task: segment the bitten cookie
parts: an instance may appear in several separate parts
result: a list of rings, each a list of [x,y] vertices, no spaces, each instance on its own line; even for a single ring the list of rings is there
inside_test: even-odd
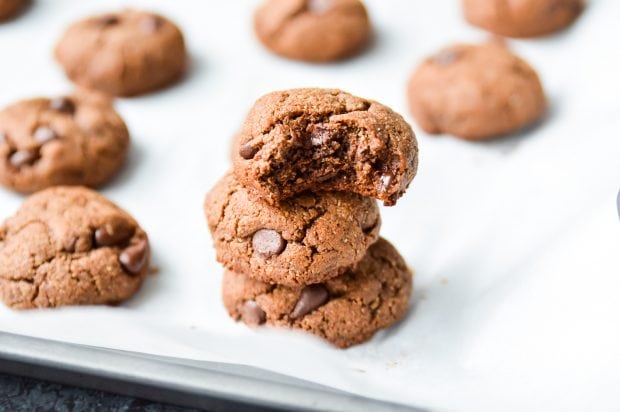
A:
[[[546,35],[560,30],[570,25],[580,14],[585,6],[582,0],[463,0],[463,8],[466,19],[472,24],[499,35],[511,37],[534,37]]]
[[[427,132],[433,134],[446,133],[469,140],[485,140],[518,130],[540,119],[546,112],[546,100],[542,86],[537,74],[525,61],[510,52],[504,45],[495,42],[481,45],[471,45],[459,44],[444,49],[424,61],[415,69],[409,82],[408,95],[411,113],[419,125]]]
[[[223,302],[231,317],[252,326],[264,324],[291,327],[304,330],[317,335],[342,348],[367,341],[380,329],[388,327],[404,317],[407,311],[413,284],[412,274],[403,259],[390,243],[381,238],[369,249],[367,254],[357,267],[338,277],[323,283],[294,288],[263,283],[231,271],[226,271],[223,280]]]
[[[129,144],[129,134],[125,124],[121,118],[115,111],[110,100],[102,96],[91,93],[79,93],[73,96],[50,99],[40,98],[21,101],[10,106],[0,112],[0,183],[19,192],[30,193],[55,185],[83,185],[95,187],[107,181],[120,170],[125,160]]]
[[[79,21],[68,28],[57,45],[55,52],[56,58],[64,68],[68,77],[80,86],[99,90],[108,94],[122,96],[131,96],[146,93],[166,86],[180,78],[186,67],[187,55],[183,36],[178,27],[164,17],[148,12],[128,10],[122,12],[105,14]]]
[[[363,258],[369,246],[377,240],[381,223],[378,207],[375,200],[347,192],[335,192],[305,193],[288,199],[276,207],[252,196],[239,183],[232,174],[227,174],[207,195],[204,209],[214,241],[218,259],[228,269],[246,274],[261,281],[294,286],[301,284],[318,283],[337,276]]]
[[[411,128],[402,117],[387,107],[377,102],[356,97],[340,90],[309,88],[269,93],[258,100],[249,113],[235,142],[234,172],[240,182],[273,204],[304,191],[347,191],[382,200],[385,205],[394,205],[399,197],[403,195],[416,173],[418,158],[418,148],[415,136]]]
[[[28,198],[14,216],[6,220],[0,228],[0,296],[6,305],[19,309],[53,307],[67,305],[116,303],[127,299],[137,291],[147,273],[150,256],[147,235],[133,218],[110,201],[93,191],[82,187],[54,187],[40,192]]]
[[[357,54],[368,44],[372,31],[367,12],[361,1],[357,0],[266,0],[256,11],[254,19],[255,32],[262,43],[277,54],[294,59],[313,62],[323,62],[339,60]]]
[[[19,13],[31,0],[0,0],[0,22],[10,19]]]

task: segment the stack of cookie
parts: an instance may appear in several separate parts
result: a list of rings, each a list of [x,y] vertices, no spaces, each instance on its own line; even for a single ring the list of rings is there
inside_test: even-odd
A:
[[[379,103],[359,98],[338,90],[320,89],[296,89],[271,93],[259,99],[251,110],[235,142],[233,171],[227,174],[206,196],[205,211],[219,261],[226,267],[223,283],[223,299],[230,316],[252,326],[267,324],[303,329],[320,336],[340,347],[346,347],[369,340],[377,330],[387,327],[401,319],[407,311],[412,287],[412,275],[403,259],[390,243],[378,236],[381,223],[376,198],[391,206],[404,193],[416,173],[418,151],[414,133],[402,117]]]

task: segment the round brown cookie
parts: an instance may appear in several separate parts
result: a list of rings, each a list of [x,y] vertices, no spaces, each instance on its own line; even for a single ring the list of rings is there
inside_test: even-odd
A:
[[[68,28],[59,42],[55,51],[56,58],[63,66],[69,78],[81,86],[96,89],[112,95],[129,96],[141,94],[161,88],[179,79],[186,68],[187,55],[183,36],[178,27],[164,17],[148,12],[128,10],[122,12],[105,14],[79,21]]]
[[[98,193],[82,187],[55,187],[37,193],[28,198],[14,216],[6,220],[0,228],[0,297],[9,306],[20,309],[40,307],[54,307],[66,305],[115,303],[125,300],[135,293],[147,274],[150,256],[147,235],[132,217]]]
[[[533,37],[546,35],[564,28],[571,24],[580,14],[584,7],[583,0],[463,0],[463,8],[466,19],[472,24],[499,35],[511,37]]]
[[[115,111],[110,100],[101,95],[81,92],[73,96],[67,97],[29,99],[13,104],[0,112],[0,183],[21,193],[31,193],[54,185],[77,184],[94,187],[106,182],[119,171],[125,160],[129,144],[129,134],[125,124],[121,118]]]
[[[417,141],[411,128],[402,117],[387,107],[377,102],[356,97],[340,90],[310,88],[275,92],[265,95],[256,102],[247,117],[235,143],[234,171],[239,181],[273,204],[303,191],[348,191],[382,200],[385,205],[394,205],[399,197],[403,195],[416,173],[418,157]]]
[[[11,18],[18,14],[31,0],[0,0],[0,22]]]
[[[226,268],[246,274],[261,281],[292,286],[321,282],[337,276],[363,258],[369,246],[377,240],[381,223],[378,207],[375,200],[346,192],[308,192],[286,200],[276,207],[272,206],[248,193],[231,174],[227,174],[207,195],[204,208],[210,230],[213,236],[218,259]]]
[[[264,324],[297,328],[317,335],[342,348],[367,341],[380,329],[388,327],[404,317],[408,308],[413,283],[412,274],[403,259],[391,244],[384,239],[380,239],[370,247],[367,254],[357,267],[340,276],[323,283],[293,288],[280,285],[272,285],[254,280],[236,272],[226,271],[223,280],[223,301],[231,317],[252,326]]]
[[[485,140],[515,131],[540,119],[546,112],[546,100],[542,86],[537,74],[525,61],[511,53],[503,44],[495,42],[481,45],[471,45],[459,44],[444,49],[421,63],[413,73],[408,86],[408,94],[411,113],[421,127],[427,132],[433,134],[446,133],[469,140]]]
[[[256,11],[254,19],[255,32],[263,44],[277,54],[294,59],[313,62],[323,62],[339,60],[357,54],[367,45],[372,34],[372,30],[366,9],[361,1],[357,0],[266,0]]]

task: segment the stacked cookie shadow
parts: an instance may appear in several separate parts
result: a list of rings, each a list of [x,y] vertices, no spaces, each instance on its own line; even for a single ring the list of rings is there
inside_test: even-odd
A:
[[[218,259],[225,267],[222,290],[224,304],[231,317],[252,326],[266,324],[306,330],[328,340],[339,347],[346,347],[369,340],[375,332],[400,320],[407,312],[412,288],[412,274],[402,257],[388,241],[379,237],[381,221],[376,199],[383,200],[386,205],[393,205],[404,192],[415,175],[417,164],[417,144],[410,126],[397,114],[379,103],[359,98],[338,90],[324,89],[296,89],[271,93],[259,99],[251,110],[235,142],[233,154],[234,169],[224,176],[206,196],[205,211]]]

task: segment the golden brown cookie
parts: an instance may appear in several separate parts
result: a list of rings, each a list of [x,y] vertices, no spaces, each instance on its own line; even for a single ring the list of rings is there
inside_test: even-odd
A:
[[[143,11],[128,10],[118,13],[110,13],[81,20],[68,28],[57,45],[55,52],[56,58],[64,68],[68,77],[82,87],[96,89],[111,95],[122,96],[130,96],[142,94],[167,86],[180,78],[185,71],[187,60],[187,55],[183,35],[176,25],[162,16]]]
[[[256,11],[254,21],[255,32],[263,44],[277,54],[293,59],[314,62],[323,62],[339,60],[357,54],[367,45],[372,34],[372,30],[366,9],[361,1],[357,0],[266,0]]]
[[[581,13],[584,7],[584,0],[463,0],[463,8],[466,19],[472,24],[499,35],[511,37],[534,37],[543,36],[560,30],[570,25]]]
[[[258,280],[292,286],[321,282],[337,276],[364,257],[369,246],[377,240],[381,223],[378,208],[375,200],[350,193],[334,192],[307,193],[288,199],[276,208],[254,197],[242,187],[232,174],[228,174],[207,194],[204,209],[214,241],[218,259],[226,268],[246,274]]]
[[[261,97],[251,109],[235,142],[234,172],[239,182],[271,204],[276,204],[289,197],[305,191],[347,191],[382,200],[385,205],[394,205],[398,198],[402,196],[416,174],[418,157],[417,141],[411,128],[402,117],[387,107],[377,102],[356,97],[340,90],[309,88],[273,92]]]
[[[413,277],[404,260],[389,242],[380,238],[370,249],[362,261],[353,269],[340,276],[322,283],[292,288],[279,285],[272,285],[254,280],[244,275],[230,271],[225,272],[222,291],[224,304],[231,317],[252,326],[258,326],[263,324],[301,329],[319,336],[342,348],[368,341],[378,330],[390,326],[403,318],[408,309],[413,283]]]
[[[0,111],[0,184],[22,193],[31,193],[55,185],[84,185],[95,187],[105,183],[120,170],[124,162],[129,145],[129,135],[126,125],[114,109],[110,100],[99,94],[81,92],[75,95],[52,98],[37,98],[18,102]]]
[[[503,44],[493,42],[488,44],[476,45],[458,44],[444,49],[424,61],[415,69],[409,82],[408,93],[410,110],[417,123],[427,132],[433,134],[449,134],[468,140],[485,140],[516,131],[542,118],[547,108],[545,95],[537,73],[522,59],[510,52]]]
[[[130,297],[137,291],[148,271],[150,253],[147,235],[133,218],[110,201],[93,191],[82,187],[56,187],[36,193],[26,200],[15,215],[7,220],[0,227],[0,298],[9,306],[19,309],[63,306],[69,305],[118,303]]]

